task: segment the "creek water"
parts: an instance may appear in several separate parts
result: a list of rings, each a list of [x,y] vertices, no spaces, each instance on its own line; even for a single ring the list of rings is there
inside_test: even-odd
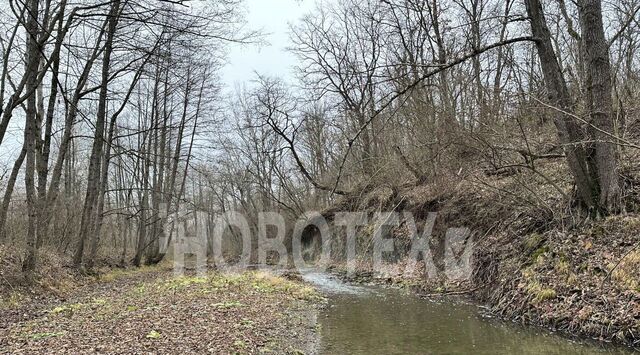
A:
[[[576,342],[540,329],[526,328],[489,318],[477,306],[451,300],[441,301],[425,300],[401,290],[372,286],[359,286],[346,284],[326,273],[308,271],[303,273],[304,278],[328,296],[328,305],[319,316],[321,340],[319,354],[597,354],[632,354],[631,349],[604,347],[587,342]]]

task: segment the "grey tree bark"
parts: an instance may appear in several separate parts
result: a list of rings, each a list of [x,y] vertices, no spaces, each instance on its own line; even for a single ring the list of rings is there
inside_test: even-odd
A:
[[[90,232],[98,195],[104,135],[107,110],[107,91],[109,80],[110,65],[114,39],[118,23],[120,8],[120,0],[116,0],[112,3],[108,17],[109,21],[102,65],[102,75],[94,137],[89,165],[87,184],[87,188],[80,227],[78,243],[73,260],[74,265],[79,266],[82,262],[85,242]]]
[[[23,146],[19,155],[14,163],[5,191],[3,198],[2,204],[0,207],[0,242],[6,240],[6,222],[8,211],[10,204],[12,195],[18,175],[23,164],[26,156],[26,147],[23,143]]]
[[[37,104],[36,91],[38,84],[38,71],[40,64],[40,47],[38,41],[39,25],[37,16],[39,12],[39,0],[31,0],[27,2],[27,19],[25,27],[27,34],[27,41],[25,85],[26,89],[30,93],[27,99],[27,107],[25,117],[25,133],[24,135],[26,151],[26,161],[25,182],[27,205],[28,221],[26,241],[27,247],[26,255],[22,267],[23,271],[31,272],[35,269],[37,261],[37,229],[36,231],[38,213],[37,208],[35,185],[36,145],[36,116]]]
[[[554,111],[554,121],[560,141],[564,148],[570,170],[575,180],[579,198],[591,211],[598,208],[598,183],[596,175],[591,163],[589,164],[587,151],[582,143],[585,139],[585,135],[581,128],[570,114],[573,113],[573,104],[551,40],[551,35],[548,27],[540,0],[526,0],[526,6],[533,36],[537,38],[536,46],[546,85],[548,103],[561,110]]]
[[[577,3],[582,33],[586,80],[586,106],[590,116],[592,136],[595,140],[595,160],[599,185],[599,200],[600,208],[609,213],[616,213],[622,208],[621,191],[618,175],[618,160],[616,146],[612,138],[616,136],[613,119],[611,68],[609,56],[609,44],[605,37],[602,14],[602,7],[601,0],[582,0]]]

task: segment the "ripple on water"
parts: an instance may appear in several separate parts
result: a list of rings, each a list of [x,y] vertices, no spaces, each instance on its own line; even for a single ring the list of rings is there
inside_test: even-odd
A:
[[[335,277],[321,272],[307,271],[302,273],[304,279],[313,284],[328,295],[329,306],[325,308],[319,318],[321,325],[321,340],[320,353],[325,354],[595,354],[629,354],[633,352],[619,348],[601,347],[595,344],[574,342],[545,331],[516,326],[484,317],[478,307],[454,302],[435,302],[418,298],[400,290],[346,284]]]
[[[301,273],[304,280],[316,286],[320,290],[328,294],[336,294],[359,295],[367,293],[367,289],[363,287],[346,284],[337,278],[331,275],[325,273],[312,271],[307,271]]]

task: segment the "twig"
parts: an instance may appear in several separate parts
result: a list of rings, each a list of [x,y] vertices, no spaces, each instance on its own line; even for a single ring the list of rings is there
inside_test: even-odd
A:
[[[471,289],[459,291],[442,292],[436,293],[420,294],[421,297],[429,297],[440,296],[461,295],[471,293],[476,291],[483,287],[485,285],[481,285]]]
[[[413,90],[430,77],[434,76],[443,71],[451,68],[465,62],[470,59],[496,48],[520,42],[526,42],[537,41],[538,37],[524,36],[505,40],[491,44],[482,48],[475,49],[471,52],[456,59],[448,63],[444,63],[433,70],[428,71],[404,88],[391,95],[383,105],[372,113],[368,119],[361,125],[356,133],[351,137],[347,143],[347,149],[343,156],[342,162],[335,183],[334,190],[338,185],[341,175],[342,169],[351,150],[355,142],[363,132],[371,123],[374,119],[395,102],[395,101]]]
[[[605,278],[602,282],[600,287],[603,287],[606,282],[610,279],[613,273],[619,266],[626,257],[630,255],[633,251],[637,250],[640,246],[640,242],[637,242],[633,248],[632,248],[620,258],[614,267],[610,270]]]
[[[589,126],[599,132],[611,138],[616,142],[606,142],[609,143],[623,145],[637,149],[640,149],[640,145],[635,144],[627,140],[612,133],[602,129],[596,126],[592,123],[574,114],[560,108],[544,102],[532,95],[528,95],[532,98],[537,102],[543,105],[548,108],[555,110],[563,114],[573,118]],[[594,142],[598,142],[598,140],[594,140]],[[575,143],[580,143],[579,141]]]

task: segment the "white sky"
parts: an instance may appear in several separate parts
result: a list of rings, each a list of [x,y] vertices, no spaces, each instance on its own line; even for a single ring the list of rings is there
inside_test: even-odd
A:
[[[315,6],[317,0],[245,0],[245,5],[248,10],[247,21],[248,28],[255,29],[262,29],[267,44],[259,47],[255,45],[233,45],[229,50],[228,63],[223,69],[221,74],[224,83],[230,88],[255,78],[254,72],[274,76],[282,77],[286,79],[291,78],[293,68],[296,62],[296,57],[287,52],[286,48],[290,45],[289,38],[289,24],[294,23],[304,15],[310,12]]]

